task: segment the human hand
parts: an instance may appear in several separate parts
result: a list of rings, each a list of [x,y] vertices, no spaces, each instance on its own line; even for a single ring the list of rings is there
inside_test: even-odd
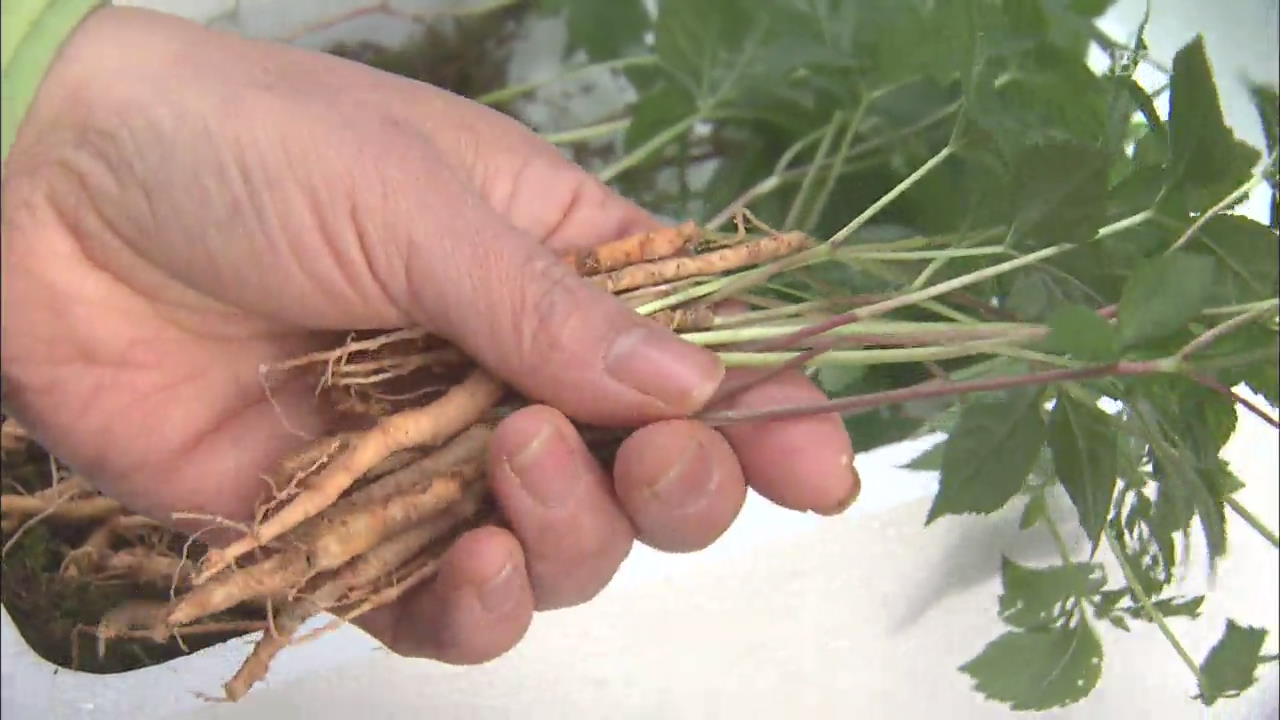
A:
[[[458,663],[481,662],[507,651],[524,635],[533,611],[587,601],[606,585],[637,538],[659,549],[684,552],[707,546],[729,527],[749,486],[786,508],[837,513],[858,493],[850,443],[838,417],[823,416],[715,430],[689,419],[718,389],[725,372],[713,354],[679,341],[569,271],[552,252],[601,242],[656,226],[654,218],[604,187],[518,123],[449,93],[319,53],[238,38],[147,11],[108,7],[92,14],[65,45],[21,127],[3,178],[2,351],[6,403],[43,444],[104,490],[139,511],[161,517],[176,510],[247,519],[263,489],[259,476],[303,441],[279,420],[316,435],[325,429],[308,387],[282,388],[269,403],[259,382],[258,367],[334,343],[336,330],[420,326],[448,339],[537,403],[504,420],[492,439],[489,481],[513,532],[491,526],[468,532],[448,551],[436,580],[361,620],[364,627],[398,652]],[[608,474],[588,452],[568,420],[635,427]],[[808,402],[823,395],[800,374],[759,385],[733,402],[740,408]]]

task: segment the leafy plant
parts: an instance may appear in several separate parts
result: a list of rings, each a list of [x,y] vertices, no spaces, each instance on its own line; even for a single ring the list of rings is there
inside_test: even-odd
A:
[[[1237,139],[1224,120],[1203,40],[1189,41],[1166,69],[1147,56],[1142,26],[1126,42],[1108,38],[1094,23],[1109,1],[693,0],[659,3],[652,15],[641,1],[555,0],[540,7],[568,18],[568,59],[623,75],[639,96],[600,125],[550,136],[629,196],[664,216],[696,219],[712,230],[743,220],[827,238],[818,248],[727,280],[720,277],[639,307],[642,313],[735,295],[754,304],[752,312],[686,338],[719,349],[729,365],[806,366],[835,399],[821,406],[775,409],[755,418],[841,410],[860,450],[941,429],[949,437],[911,465],[941,471],[928,523],[949,515],[990,513],[1024,499],[1023,528],[1044,527],[1060,548],[1061,565],[1029,568],[1004,558],[999,616],[1012,628],[962,667],[982,694],[1020,710],[1048,709],[1085,698],[1100,678],[1103,655],[1097,622],[1129,630],[1132,622],[1152,622],[1185,662],[1206,705],[1252,685],[1267,631],[1230,623],[1204,663],[1195,663],[1166,620],[1197,617],[1204,598],[1173,595],[1173,579],[1201,540],[1213,564],[1227,552],[1229,514],[1277,544],[1276,536],[1234,498],[1241,484],[1219,456],[1240,407],[1276,426],[1277,384],[1277,95],[1272,87],[1251,88],[1267,141],[1263,152]],[[1045,495],[1056,483],[1066,492],[1090,546],[1088,559],[1074,556],[1046,508]],[[1265,182],[1274,206],[1268,225],[1233,213],[1242,198]],[[1162,69],[1168,82],[1146,89],[1134,73],[1143,62]],[[1091,44],[1107,51],[1110,66],[1097,73],[1085,62]],[[1245,385],[1273,406],[1260,408],[1233,389]],[[517,95],[487,97],[520,114]],[[747,419],[738,413],[710,412],[714,423]],[[1103,556],[1113,558],[1121,577],[1108,578]]]

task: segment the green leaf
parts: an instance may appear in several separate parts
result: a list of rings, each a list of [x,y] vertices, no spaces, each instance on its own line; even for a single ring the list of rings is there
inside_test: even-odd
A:
[[[1118,328],[1122,347],[1131,348],[1162,338],[1184,328],[1189,321],[1207,307],[1213,295],[1217,269],[1214,258],[1182,251],[1148,261],[1139,266],[1126,283],[1118,308]]]
[[[1059,479],[1075,507],[1081,525],[1090,541],[1096,546],[1109,515],[1112,497],[1117,483],[1118,425],[1114,418],[1096,407],[1077,400],[1065,391],[1060,391],[1049,421],[1048,443],[1053,455],[1054,467]]]
[[[1090,563],[1075,563],[1045,568],[1035,568],[1021,565],[1003,556],[1001,573],[1003,591],[999,599],[999,614],[1002,620],[1012,626],[1022,629],[1044,628],[1058,624],[1065,614],[1075,609],[1069,601],[1091,596],[1102,590],[1106,580],[1102,565]]]
[[[1041,711],[1072,704],[1084,698],[1094,689],[1101,675],[1103,652],[1097,637],[1087,622],[1082,621],[1072,627],[1033,631],[1012,631],[1004,634],[986,646],[980,654],[963,665],[960,670],[973,678],[975,690],[990,699],[1002,702],[1017,711]]]
[[[1280,360],[1274,357],[1268,362],[1259,363],[1249,370],[1245,381],[1250,389],[1262,396],[1274,408],[1280,408]]]
[[[1119,342],[1115,328],[1106,320],[1093,311],[1081,305],[1072,304],[1060,307],[1048,318],[1050,332],[1045,342],[1047,351],[1068,355],[1079,360],[1091,362],[1111,362],[1119,357]]]
[[[1250,83],[1249,90],[1261,123],[1264,137],[1265,147],[1269,154],[1274,153],[1280,145],[1280,97],[1276,88],[1257,83]]]
[[[945,446],[945,442],[939,442],[917,456],[903,467],[912,470],[937,472],[941,470],[942,466],[942,462]]]
[[[1220,266],[1217,281],[1209,299],[1210,305],[1227,305],[1242,304],[1275,297],[1278,291],[1277,281],[1280,276],[1280,238],[1274,230],[1251,219],[1240,215],[1218,215],[1207,221],[1186,247],[1214,257]]]
[[[632,109],[632,119],[627,128],[624,144],[627,150],[634,150],[655,136],[682,121],[696,112],[695,100],[686,88],[665,81],[645,95]]]
[[[1186,617],[1192,619],[1198,618],[1204,601],[1204,596],[1195,596],[1182,598],[1164,598],[1157,600],[1152,603],[1156,610],[1165,618],[1174,617]],[[1121,609],[1122,612],[1134,619],[1147,621],[1149,618],[1145,609],[1140,604],[1136,603]]]
[[[1201,36],[1197,36],[1175,55],[1171,82],[1169,128],[1173,171],[1178,179],[1178,186],[1197,197],[1191,200],[1194,207],[1207,207],[1245,180],[1259,154],[1247,145],[1238,142],[1224,121],[1212,72]]]
[[[1203,683],[1196,698],[1211,707],[1218,699],[1235,697],[1253,685],[1262,647],[1268,633],[1266,629],[1237,624],[1234,620],[1228,619],[1224,632],[1200,665],[1200,672]]]
[[[956,426],[945,444],[939,490],[929,511],[926,524],[948,514],[990,513],[1004,506],[1021,488],[1038,456],[1044,440],[1044,424],[1039,405],[1040,392],[1036,390],[1010,393],[1004,400],[975,402],[964,409]]]
[[[1027,146],[1019,151],[1013,163],[1015,217],[1010,242],[1023,249],[1036,249],[1060,243],[1081,243],[1092,239],[1103,223],[1107,183],[1106,176],[1106,155],[1096,146],[1069,140]]]
[[[614,0],[604,3],[593,0],[542,0],[543,9],[554,12],[565,11],[569,47],[582,49],[591,61],[604,61],[645,52],[644,37],[653,24],[642,0]]]

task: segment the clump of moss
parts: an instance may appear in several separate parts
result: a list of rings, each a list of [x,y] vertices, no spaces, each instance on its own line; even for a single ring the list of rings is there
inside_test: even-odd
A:
[[[60,571],[67,554],[82,543],[94,527],[37,522],[25,528],[0,559],[0,599],[26,643],[43,659],[60,667],[101,674],[119,673],[159,664],[234,637],[235,633],[187,638],[185,646],[172,639],[162,644],[143,639],[114,639],[105,643],[99,657],[96,636],[85,629],[95,628],[107,611],[133,600],[165,601],[168,595],[163,588],[126,581],[107,581],[66,575]],[[50,456],[36,444],[29,441],[24,448],[5,452],[0,472],[6,491],[37,492],[52,485]],[[13,534],[3,533],[0,541],[7,546]],[[250,619],[228,615],[227,619]]]

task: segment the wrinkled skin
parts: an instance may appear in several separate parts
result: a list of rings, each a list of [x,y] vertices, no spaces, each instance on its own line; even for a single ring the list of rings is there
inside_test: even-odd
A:
[[[838,513],[858,492],[850,443],[837,417],[825,416],[716,430],[687,418],[705,404],[726,376],[717,358],[641,321],[621,304],[570,273],[550,251],[598,243],[657,225],[652,216],[604,187],[512,119],[446,92],[325,55],[231,36],[150,12],[112,7],[93,13],[65,45],[19,132],[3,176],[3,364],[5,403],[42,443],[113,496],[158,518],[177,510],[245,519],[264,490],[260,475],[324,424],[309,387],[277,389],[278,410],[264,399],[257,367],[338,342],[345,329],[421,326],[448,338],[537,403],[504,420],[491,442],[489,476],[511,531],[488,526],[463,535],[446,555],[438,579],[362,620],[363,626],[397,652],[457,663],[485,662],[518,643],[536,610],[570,606],[590,599],[606,585],[636,539],[666,551],[692,551],[712,543],[734,520],[749,487],[787,508]],[[734,402],[743,408],[820,400],[822,393],[799,374],[760,385]],[[635,428],[608,469],[589,455],[569,419]]]

